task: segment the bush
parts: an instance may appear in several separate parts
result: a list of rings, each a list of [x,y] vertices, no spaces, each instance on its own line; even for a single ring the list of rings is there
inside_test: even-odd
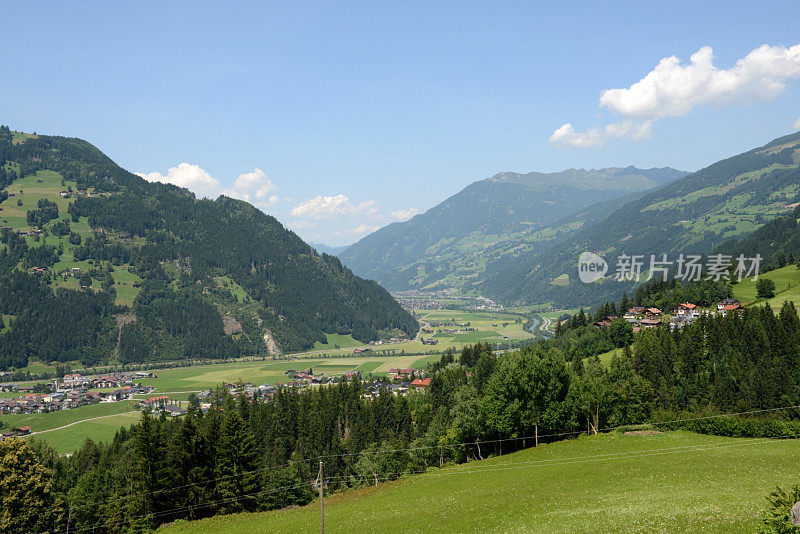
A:
[[[800,527],[792,523],[791,514],[791,510],[794,504],[800,501],[800,485],[795,485],[788,493],[779,487],[772,491],[767,498],[769,505],[767,509],[762,512],[762,520],[763,524],[759,530],[763,533],[783,534],[796,533],[800,533]]]
[[[756,284],[757,298],[767,299],[775,297],[775,284],[772,280],[764,278],[759,278]]]
[[[789,438],[800,437],[800,421],[771,418],[723,416],[719,417],[708,417],[704,419],[688,420],[693,418],[692,414],[668,414],[662,413],[660,418],[666,421],[681,419],[685,420],[678,422],[666,422],[662,424],[656,424],[656,428],[663,430],[673,430],[682,429],[704,434],[731,437],[754,438]]]

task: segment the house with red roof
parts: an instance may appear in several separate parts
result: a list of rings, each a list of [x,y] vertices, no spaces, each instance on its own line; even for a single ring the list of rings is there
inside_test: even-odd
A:
[[[424,379],[416,379],[411,382],[411,387],[413,387],[419,389],[423,389],[429,387],[431,382],[431,378],[428,378]]]
[[[696,317],[700,315],[699,306],[695,304],[686,302],[679,304],[674,308],[673,313],[674,316],[680,316],[684,317],[688,316],[692,317]]]

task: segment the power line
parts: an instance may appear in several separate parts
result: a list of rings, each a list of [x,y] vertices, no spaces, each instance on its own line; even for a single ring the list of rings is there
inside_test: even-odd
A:
[[[466,442],[390,449],[380,449],[373,451],[319,455],[295,460],[287,460],[284,464],[291,465],[313,462],[326,459],[385,454],[391,454],[401,452],[415,452],[425,450],[431,450],[454,449],[469,446],[475,446],[491,444],[501,444],[505,442],[518,442],[536,438],[535,434],[510,438],[501,438],[490,440],[478,440]],[[795,409],[800,409],[800,405],[789,406],[712,415],[661,421],[641,423],[633,425],[622,425],[600,428],[595,432],[599,433],[641,426],[658,426],[718,418],[748,415]],[[208,484],[244,475],[255,474],[275,468],[275,465],[244,472],[239,474],[213,478],[179,486],[159,489],[149,493],[153,495]],[[537,438],[550,438],[580,435],[587,432],[584,430],[545,434],[539,434]],[[127,499],[135,496],[124,496],[105,501],[89,503],[71,507],[75,509],[81,509]]]

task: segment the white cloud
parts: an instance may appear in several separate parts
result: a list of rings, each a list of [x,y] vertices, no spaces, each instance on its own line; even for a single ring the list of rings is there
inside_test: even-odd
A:
[[[248,195],[260,200],[268,198],[268,194],[278,188],[266,175],[261,169],[255,168],[252,172],[240,174],[234,183],[234,190],[242,194]]]
[[[295,217],[307,217],[313,219],[335,219],[343,216],[362,215],[372,216],[377,215],[379,210],[374,200],[369,200],[356,204],[350,201],[349,197],[343,194],[339,194],[334,196],[325,196],[319,195],[315,197],[299,203],[291,210],[291,215]]]
[[[378,225],[362,224],[361,225],[342,231],[337,231],[333,234],[337,236],[352,235],[362,235],[374,232],[382,227]]]
[[[654,120],[636,121],[628,120],[607,125],[603,128],[591,128],[584,132],[576,132],[571,123],[566,123],[555,131],[550,137],[549,141],[561,148],[577,148],[602,147],[608,139],[615,139],[624,138],[636,141],[650,137]]]
[[[397,221],[405,221],[411,218],[420,213],[419,209],[413,207],[406,209],[400,209],[393,211],[390,215],[392,220]]]
[[[800,129],[800,118],[798,118],[793,125],[793,128],[796,129]]]
[[[182,162],[176,167],[169,168],[165,176],[158,172],[142,173],[134,173],[150,182],[160,182],[172,184],[189,189],[198,195],[210,198],[217,198],[221,183],[198,165]]]
[[[729,69],[720,69],[713,64],[713,50],[709,47],[703,47],[691,56],[688,65],[675,56],[662,59],[654,69],[637,82],[626,88],[609,89],[602,92],[599,100],[600,106],[622,116],[627,120],[598,128],[591,128],[585,132],[576,132],[569,122],[554,132],[549,140],[560,147],[580,148],[601,146],[607,139],[624,138],[635,141],[648,136],[654,122],[662,118],[685,116],[697,107],[706,105],[723,106],[752,101],[769,101],[784,91],[790,81],[800,79],[800,44],[790,47],[765,45],[755,49],[739,60]]]

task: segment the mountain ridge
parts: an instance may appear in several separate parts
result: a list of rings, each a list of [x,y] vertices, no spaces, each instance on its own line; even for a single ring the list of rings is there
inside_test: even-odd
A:
[[[504,255],[520,246],[540,250],[557,236],[571,231],[583,224],[583,220],[573,220],[560,227],[550,228],[551,224],[599,202],[607,202],[663,184],[687,173],[669,168],[638,169],[631,166],[600,169],[570,169],[556,173],[523,173],[500,172],[491,177],[471,183],[459,192],[408,221],[391,224],[363,238],[340,254],[341,259],[356,272],[365,277],[377,280],[391,290],[419,289],[437,285],[468,285],[478,280],[488,258],[493,255]]]

